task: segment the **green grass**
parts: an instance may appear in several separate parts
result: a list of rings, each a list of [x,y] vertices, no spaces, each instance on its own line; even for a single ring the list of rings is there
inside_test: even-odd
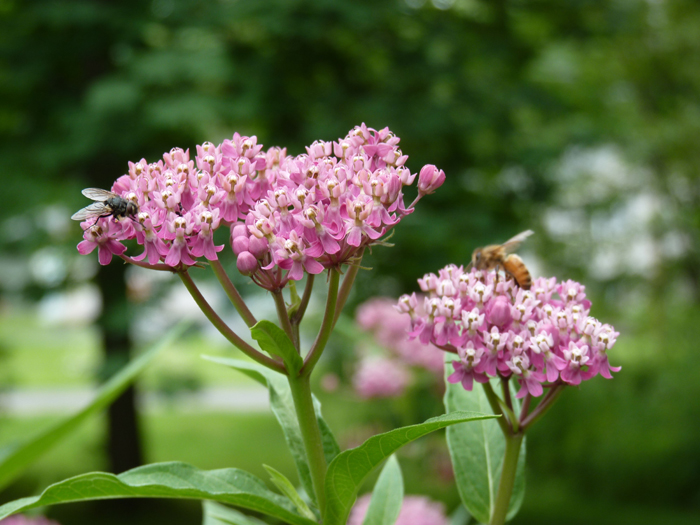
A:
[[[103,360],[98,331],[91,327],[60,327],[43,325],[32,311],[14,311],[0,316],[0,388],[24,388],[81,387],[94,385]],[[243,375],[201,359],[202,354],[221,355],[246,359],[243,354],[228,345],[213,343],[199,333],[185,337],[164,351],[142,376],[140,386],[146,390],[165,389],[174,382],[204,386],[235,386],[254,385],[254,381]]]

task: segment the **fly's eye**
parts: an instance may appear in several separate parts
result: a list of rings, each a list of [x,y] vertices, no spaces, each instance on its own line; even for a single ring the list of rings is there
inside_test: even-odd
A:
[[[475,256],[475,257],[477,261],[480,260],[481,256],[481,252],[477,252]]]

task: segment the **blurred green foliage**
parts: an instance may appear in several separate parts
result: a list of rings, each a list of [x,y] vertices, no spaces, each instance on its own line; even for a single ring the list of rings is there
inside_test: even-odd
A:
[[[126,170],[127,160],[154,159],[174,146],[192,147],[206,140],[217,142],[237,131],[255,135],[266,145],[286,145],[295,154],[316,139],[334,140],[359,122],[396,131],[413,171],[430,162],[446,170],[448,182],[397,229],[393,249],[378,248],[365,261],[375,271],[360,273],[354,304],[376,292],[394,295],[416,289],[415,279],[450,262],[466,262],[474,247],[503,240],[529,227],[538,233],[524,246],[524,258],[537,274],[576,278],[586,282],[598,318],[612,323],[623,333],[612,361],[624,365],[615,380],[569,392],[533,433],[529,443],[530,487],[521,519],[538,520],[528,509],[550,499],[560,516],[574,516],[576,506],[593,498],[603,508],[643,506],[698,514],[700,507],[699,396],[700,357],[696,349],[700,316],[700,147],[700,3],[694,0],[566,0],[403,0],[338,2],[331,0],[119,0],[0,0],[0,266],[0,298],[39,297],[48,289],[75,284],[91,273],[74,255],[79,229],[65,227],[66,216],[86,203],[79,192],[89,177],[99,174],[105,187]],[[48,280],[34,274],[19,291],[11,272],[30,261],[54,257],[71,269]]]

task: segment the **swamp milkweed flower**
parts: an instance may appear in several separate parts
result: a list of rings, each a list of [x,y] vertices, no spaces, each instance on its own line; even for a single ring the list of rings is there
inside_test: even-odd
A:
[[[528,394],[535,397],[542,396],[544,386],[559,384],[577,385],[597,375],[610,379],[621,368],[610,366],[607,352],[613,347],[619,334],[612,326],[602,323],[590,315],[591,302],[586,298],[584,286],[574,281],[557,282],[555,278],[535,278],[530,291],[521,289],[511,280],[497,279],[495,272],[467,271],[461,266],[448,265],[436,274],[428,274],[418,281],[425,296],[421,299],[415,294],[401,296],[396,308],[411,318],[410,338],[456,354],[460,357],[452,363],[454,371],[447,379],[452,383],[461,383],[466,390],[472,390],[474,381],[485,384],[491,377],[515,378],[521,386],[516,397],[521,398]]]

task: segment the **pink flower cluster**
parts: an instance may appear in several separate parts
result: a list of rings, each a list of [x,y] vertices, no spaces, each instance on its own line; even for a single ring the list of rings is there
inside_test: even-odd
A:
[[[542,395],[543,387],[561,383],[576,385],[599,374],[611,379],[611,371],[616,372],[621,368],[610,366],[607,353],[615,343],[619,333],[610,325],[601,323],[589,315],[591,303],[586,298],[584,286],[574,281],[557,282],[555,278],[535,278],[530,291],[522,289],[501,275],[497,278],[495,272],[465,271],[462,266],[449,265],[436,274],[428,274],[418,281],[421,289],[426,295],[419,310],[419,299],[415,294],[402,296],[397,306],[398,311],[411,315],[410,337],[458,354],[459,359],[453,362],[454,372],[447,379],[453,383],[461,382],[466,390],[471,390],[474,382],[485,383],[491,377],[515,377],[521,386],[517,397]]]
[[[134,237],[145,250],[133,260],[146,260],[151,265],[161,262],[176,269],[191,266],[201,257],[214,261],[224,246],[215,244],[214,231],[223,226],[230,228],[230,239],[239,270],[266,288],[273,289],[290,280],[300,280],[304,273],[319,274],[324,268],[348,262],[365,246],[376,241],[414,209],[404,203],[403,187],[412,184],[416,176],[404,165],[407,158],[398,147],[399,139],[386,128],[378,131],[363,125],[353,128],[346,137],[335,142],[315,141],[302,155],[289,156],[283,148],[274,147],[264,151],[255,138],[236,134],[218,146],[208,142],[196,147],[196,157],[191,160],[189,150],[174,148],[154,164],[144,160],[129,164],[129,171],[115,182],[111,191],[139,207],[136,219],[104,217],[83,222],[84,240],[78,248],[81,253],[89,253],[98,247],[100,264],[109,264],[113,254],[121,256],[127,248],[120,242]],[[418,183],[418,198],[431,193],[445,181],[445,173],[429,164],[421,170]]]
[[[419,496],[409,495],[404,498],[400,512],[395,524],[398,525],[447,525],[451,522],[445,514],[444,506],[440,503],[423,496]],[[347,525],[362,525],[368,510],[371,499],[371,494],[365,494],[358,499],[353,508],[348,520]]]

